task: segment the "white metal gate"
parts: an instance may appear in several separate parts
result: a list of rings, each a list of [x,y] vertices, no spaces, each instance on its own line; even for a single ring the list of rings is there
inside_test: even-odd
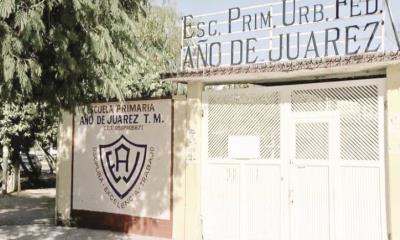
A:
[[[203,235],[205,240],[259,240],[385,240],[387,235],[386,225],[384,147],[384,79],[349,81],[275,87],[255,87],[243,89],[204,92],[204,132],[202,174],[202,205]]]

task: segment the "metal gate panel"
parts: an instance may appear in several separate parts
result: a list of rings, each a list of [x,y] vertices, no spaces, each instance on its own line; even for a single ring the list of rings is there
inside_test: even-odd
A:
[[[304,85],[292,90],[291,95],[293,114],[317,114],[322,112],[331,113],[337,115],[339,123],[337,129],[339,136],[335,150],[339,151],[332,167],[334,203],[332,207],[334,211],[334,221],[331,225],[334,229],[334,234],[330,237],[337,240],[373,240],[387,239],[385,195],[384,138],[383,134],[384,124],[383,92],[384,86],[382,79],[347,82],[332,84]],[[318,131],[313,133],[318,134]]]
[[[272,240],[281,239],[281,206],[282,202],[281,195],[282,190],[281,183],[281,169],[279,165],[251,164],[246,164],[243,169],[245,174],[244,181],[242,212],[244,238],[250,240]]]
[[[296,182],[294,185],[295,187],[292,194],[293,204],[292,202],[293,210],[291,215],[293,227],[292,225],[291,238],[293,240],[330,240],[330,209],[329,166],[309,166],[307,167],[296,169],[293,178]]]
[[[240,166],[236,164],[210,164],[207,168],[207,172],[203,175],[207,179],[205,188],[208,190],[208,196],[203,203],[203,207],[207,208],[209,213],[213,213],[212,217],[207,217],[203,220],[204,230],[204,234],[207,238],[205,239],[216,240],[233,240],[240,239],[240,179]]]
[[[256,89],[250,90],[238,90],[226,92],[207,92],[208,106],[208,158],[228,158],[228,137],[231,136],[257,135],[261,136],[261,158],[266,159],[279,159],[280,155],[280,143],[279,133],[280,116],[279,114],[280,108],[279,92],[260,92]]]
[[[289,167],[290,171],[289,177],[290,181],[289,188],[290,197],[289,206],[290,212],[289,217],[291,221],[291,239],[296,240],[314,240],[323,239],[327,240],[334,239],[333,225],[334,221],[334,210],[332,204],[334,200],[334,193],[333,178],[335,170],[334,163],[337,153],[334,147],[338,137],[336,133],[338,118],[336,114],[329,112],[315,112],[313,113],[293,113],[290,121],[292,126],[290,157]]]
[[[202,198],[203,206],[202,215],[205,239],[218,239],[279,240],[281,232],[281,207],[282,201],[280,148],[281,144],[280,137],[280,94],[276,91],[267,91],[254,88],[250,91],[246,89],[237,89],[233,91],[213,92],[205,92],[205,98],[208,103],[205,107],[204,112],[206,135],[204,144],[208,148],[204,152],[207,157],[203,164],[203,191]],[[229,141],[230,136],[259,136],[260,151],[259,158],[251,159],[233,159],[228,157]],[[235,188],[239,189],[240,195],[233,199],[229,192],[230,184],[226,182],[215,182],[218,177],[214,174],[226,174],[234,165],[236,169],[235,176],[237,180]],[[239,202],[235,209],[230,209],[234,215],[239,214],[239,225],[234,228],[232,223],[230,233],[223,232],[227,222],[234,221],[231,213],[218,209],[222,208],[229,209],[231,205],[222,206],[218,204],[229,201]],[[218,192],[217,196],[210,197],[209,187]],[[218,165],[220,169],[219,173],[213,173],[207,169],[212,169]],[[274,227],[273,231],[269,226]]]
[[[382,211],[381,204],[384,199],[381,195],[383,190],[380,186],[380,169],[376,167],[341,167],[339,175],[339,191],[337,201],[337,239],[344,240],[377,240],[386,239],[384,228],[384,219],[382,219]]]
[[[329,124],[326,122],[303,122],[295,124],[295,138],[296,148],[295,155],[296,159],[313,160],[329,160]]]
[[[379,115],[378,106],[379,108],[378,85],[371,85],[340,87],[316,89],[294,90],[292,93],[292,108],[293,112],[337,112],[340,116],[340,156],[342,160],[352,160],[379,161]]]

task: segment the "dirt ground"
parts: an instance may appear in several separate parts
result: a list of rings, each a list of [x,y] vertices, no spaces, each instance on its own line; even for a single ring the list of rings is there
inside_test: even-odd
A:
[[[19,193],[15,193],[4,196],[0,194],[0,240],[85,240],[102,239],[141,240],[163,240],[159,238],[136,236],[130,236],[123,234],[114,232],[77,228],[55,226],[55,216],[56,178],[55,174],[50,174],[48,165],[42,163],[42,173],[38,181],[34,186],[25,175],[21,175],[21,187],[22,191]]]
[[[55,205],[55,198],[56,192],[55,188],[48,188],[46,189],[34,189],[24,190],[17,194],[13,194],[5,196],[0,195],[0,239],[4,240],[85,240],[102,239],[141,240],[164,240],[159,238],[136,236],[130,236],[123,234],[114,232],[77,228],[62,227],[54,225]]]
[[[50,188],[48,189],[35,189],[25,190],[19,193],[15,193],[10,195],[4,196],[0,196],[0,226],[9,225],[17,225],[40,224],[54,224],[55,195],[56,193],[55,188]]]

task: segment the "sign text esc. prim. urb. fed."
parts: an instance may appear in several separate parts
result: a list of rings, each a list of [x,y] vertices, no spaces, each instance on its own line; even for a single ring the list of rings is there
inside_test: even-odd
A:
[[[221,65],[223,48],[220,41],[207,42],[211,39],[219,36],[233,34],[237,31],[245,33],[266,29],[274,29],[279,26],[271,24],[277,21],[273,18],[278,17],[282,28],[300,26],[305,24],[329,22],[341,19],[351,19],[357,17],[376,15],[382,13],[380,0],[369,0],[362,4],[354,0],[334,0],[334,16],[328,16],[325,4],[301,5],[296,0],[290,1],[282,0],[278,10],[281,14],[274,15],[270,7],[251,14],[246,14],[238,7],[230,8],[227,12],[227,27],[222,31],[219,20],[198,21],[193,15],[183,16],[183,39],[192,43],[183,45],[183,62],[184,68],[195,68],[211,66],[216,67]],[[324,47],[320,48],[317,43],[315,31],[298,32],[291,30],[284,34],[280,33],[277,37],[281,45],[267,51],[267,59],[260,59],[256,52],[257,37],[230,40],[230,65],[251,64],[259,62],[276,62],[284,59],[291,60],[303,58],[318,57],[334,55],[351,55],[360,53],[377,52],[381,48],[381,44],[373,44],[378,36],[379,25],[385,23],[381,19],[368,22],[364,21],[362,25],[351,22],[347,25],[323,28],[324,34]],[[364,44],[359,43],[357,36],[362,34],[368,36]],[[302,48],[299,43],[301,37],[309,44]],[[291,44],[297,43],[297,50],[291,49]],[[338,47],[340,41],[344,41],[344,47]]]

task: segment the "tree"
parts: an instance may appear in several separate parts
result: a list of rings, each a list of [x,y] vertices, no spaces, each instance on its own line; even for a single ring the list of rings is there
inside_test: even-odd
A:
[[[148,7],[146,0],[101,0],[97,1],[87,0],[32,0],[28,1],[14,0],[0,0],[0,101],[11,102],[17,97],[29,101],[41,101],[60,108],[72,110],[76,105],[102,98],[102,99],[160,95],[170,93],[171,84],[159,81],[159,71],[177,70],[180,45],[180,28],[177,17],[173,10],[156,7]]]
[[[101,99],[170,95],[173,90],[171,84],[159,79],[159,72],[172,71],[178,68],[180,50],[180,31],[177,17],[173,10],[156,7],[148,7],[146,0],[101,0],[97,1],[85,0],[54,0],[40,1],[0,0],[0,100],[3,104],[0,108],[0,141],[9,148],[13,165],[21,162],[19,152],[27,153],[36,141],[46,151],[54,140],[60,109],[73,110],[76,105],[82,104]]]
[[[6,140],[9,142],[3,142],[3,145],[8,146],[12,163],[12,172],[17,173],[19,172],[19,166],[22,166],[32,182],[37,183],[39,175],[33,165],[29,156],[29,151],[37,141],[41,146],[48,146],[54,144],[56,137],[56,127],[59,119],[57,114],[59,110],[45,103],[32,103],[19,100],[22,102],[15,102],[11,104],[6,104],[0,107],[0,123],[2,127],[0,129],[0,139]],[[26,155],[30,163],[32,171],[28,171],[27,166],[22,162],[21,153]]]
[[[123,97],[120,86],[124,85],[124,79],[132,73],[132,68],[142,57],[135,32],[137,31],[134,21],[142,14],[147,3],[146,0],[101,0],[97,1],[85,0],[32,0],[28,1],[14,0],[1,0],[0,8],[0,99],[11,102],[15,97],[20,96],[28,100],[42,100],[61,107],[71,109],[77,104],[98,97]]]
[[[55,110],[53,115],[57,117],[61,108],[72,110],[76,105],[100,97],[123,97],[120,86],[130,69],[126,68],[139,60],[141,56],[138,52],[139,47],[136,43],[134,20],[144,13],[144,8],[147,4],[147,0],[102,0],[98,1],[84,0],[32,0],[28,1],[14,0],[0,0],[0,102],[2,102],[1,125],[1,141],[3,146],[10,151],[12,161],[17,164],[20,150],[27,151],[38,135],[34,123],[41,114],[35,115],[35,109],[46,106]]]
[[[159,7],[153,6],[145,9],[148,14],[139,16],[138,20],[135,24],[138,31],[136,32],[138,41],[140,41],[141,50],[143,53],[144,57],[140,59],[139,64],[129,77],[124,93],[126,97],[138,97],[142,96],[151,97],[155,97],[165,95],[171,95],[175,91],[171,83],[160,79],[160,73],[177,71],[180,66],[181,32],[181,28],[178,17],[174,9],[169,7]]]

